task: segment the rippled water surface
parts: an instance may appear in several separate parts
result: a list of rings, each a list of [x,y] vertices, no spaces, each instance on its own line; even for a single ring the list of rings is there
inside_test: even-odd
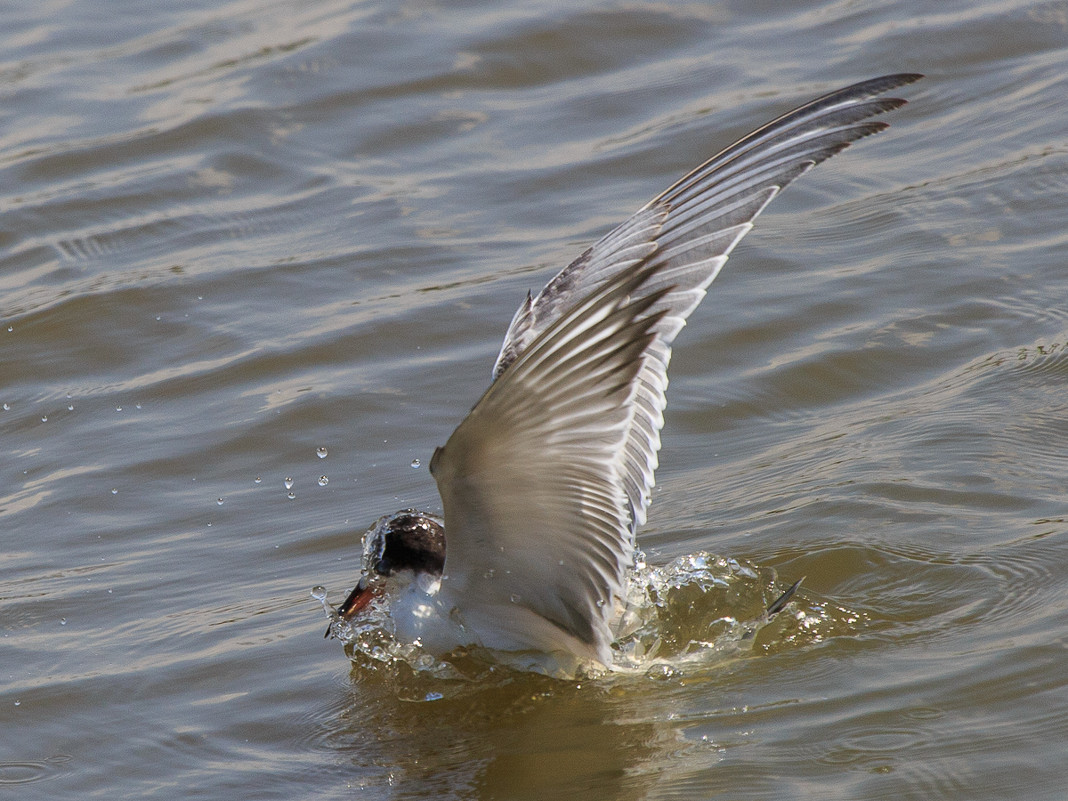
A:
[[[1064,799],[1068,685],[1068,2],[617,3],[45,2],[0,7],[0,762],[0,794],[15,798],[744,799]],[[440,509],[426,462],[485,387],[503,333],[519,300],[611,226],[734,137],[807,99],[856,80],[896,71],[926,72],[888,131],[819,167],[776,200],[737,250],[677,344],[657,493],[641,543],[653,566],[704,550],[805,582],[793,614],[713,666],[574,683],[491,670],[458,682],[348,659],[308,590],[321,583],[337,602],[357,578],[360,533],[381,514],[405,507]],[[797,610],[844,610],[827,629],[802,637]]]

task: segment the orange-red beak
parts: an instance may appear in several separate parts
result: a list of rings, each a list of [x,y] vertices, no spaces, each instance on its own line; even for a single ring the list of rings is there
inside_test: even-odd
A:
[[[381,592],[378,588],[371,585],[366,576],[360,578],[358,583],[346,599],[338,608],[338,615],[345,620],[351,620],[371,602]]]
[[[337,609],[339,619],[349,621],[356,617],[373,599],[381,594],[381,588],[371,584],[366,576],[362,576],[356,586],[345,600]],[[331,637],[332,626],[327,628],[326,637]]]

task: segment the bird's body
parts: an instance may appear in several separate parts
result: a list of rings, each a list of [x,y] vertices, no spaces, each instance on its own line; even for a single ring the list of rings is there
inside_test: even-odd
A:
[[[444,520],[411,511],[383,518],[366,536],[364,576],[338,613],[353,618],[374,594],[386,594],[398,639],[419,643],[430,653],[444,654],[460,646],[478,646],[519,667],[567,675],[590,666],[610,666],[639,526],[644,523],[657,462],[672,342],[739,240],[751,229],[753,220],[789,182],[857,139],[882,130],[886,124],[870,119],[905,102],[879,95],[922,77],[905,73],[871,80],[820,97],[742,138],[673,185],[563,269],[536,297],[527,296],[510,324],[486,392],[430,463],[444,506]]]

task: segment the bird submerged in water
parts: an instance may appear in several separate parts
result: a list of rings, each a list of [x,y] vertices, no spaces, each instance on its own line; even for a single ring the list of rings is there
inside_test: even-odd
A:
[[[883,130],[887,123],[871,119],[906,103],[882,94],[922,78],[917,74],[895,74],[862,82],[819,97],[743,137],[675,183],[559,272],[535,298],[528,294],[511,321],[492,372],[493,383],[429,463],[443,502],[444,518],[409,510],[384,517],[365,535],[363,573],[355,589],[338,609],[339,620],[351,621],[377,596],[386,599],[396,638],[441,656],[463,646],[481,647],[506,664],[555,675],[612,667],[612,644],[619,635],[638,529],[645,521],[658,460],[671,345],[737,243],[752,227],[754,219],[787,184],[856,140]],[[796,584],[768,609],[776,613],[789,599]]]

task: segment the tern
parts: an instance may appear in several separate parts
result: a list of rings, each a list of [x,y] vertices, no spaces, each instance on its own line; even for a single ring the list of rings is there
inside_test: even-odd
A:
[[[749,133],[683,177],[567,265],[534,297],[528,294],[511,321],[493,369],[491,385],[429,463],[443,505],[443,517],[408,509],[382,518],[365,534],[363,572],[356,587],[337,610],[338,620],[351,621],[377,597],[386,603],[396,638],[439,656],[472,645],[517,668],[564,676],[611,668],[640,526],[645,522],[657,465],[672,343],[731,253],[765,207],[793,180],[854,142],[888,127],[874,117],[902,106],[906,101],[884,94],[923,77],[906,72],[872,79],[826,94]]]

